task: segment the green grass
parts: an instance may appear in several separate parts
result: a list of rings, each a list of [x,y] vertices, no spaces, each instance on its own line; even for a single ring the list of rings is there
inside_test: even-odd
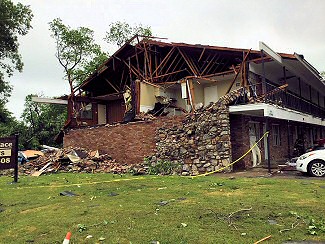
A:
[[[21,177],[18,184],[7,184],[13,180],[8,177],[0,177],[0,243],[62,243],[67,231],[72,231],[71,243],[150,243],[155,240],[164,243],[252,243],[272,234],[270,239],[263,243],[281,243],[288,240],[318,240],[325,241],[325,233],[315,228],[317,235],[308,234],[308,225],[303,222],[313,218],[320,229],[325,226],[320,223],[325,214],[325,196],[324,179],[309,179],[241,178],[230,179],[228,175],[222,174],[215,176],[192,178],[173,176],[140,176],[101,174],[65,174],[61,173],[36,177]],[[75,197],[58,196],[61,191],[71,191],[79,195]],[[300,224],[291,230],[292,223]],[[240,209],[252,209],[235,213]],[[110,193],[119,194],[112,197]],[[281,233],[282,229],[289,229]],[[89,234],[92,238],[86,239]],[[99,241],[101,237],[106,239]]]

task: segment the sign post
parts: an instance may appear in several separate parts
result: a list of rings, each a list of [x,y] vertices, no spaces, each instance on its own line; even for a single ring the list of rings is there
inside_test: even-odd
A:
[[[14,182],[17,183],[18,181],[18,135],[17,135],[9,137],[1,138],[0,139],[0,170],[9,169],[13,168],[14,170]]]

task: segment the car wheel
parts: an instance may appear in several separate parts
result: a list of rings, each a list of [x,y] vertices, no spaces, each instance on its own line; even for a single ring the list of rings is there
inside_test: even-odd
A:
[[[320,160],[315,160],[311,162],[308,167],[308,173],[313,176],[318,177],[320,177],[325,176],[325,162]]]

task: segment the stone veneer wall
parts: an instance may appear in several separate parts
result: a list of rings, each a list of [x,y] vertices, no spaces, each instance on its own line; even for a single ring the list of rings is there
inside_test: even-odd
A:
[[[144,157],[155,153],[156,143],[155,138],[157,129],[161,127],[170,128],[181,124],[181,123],[185,116],[175,116],[171,117],[160,117],[152,121],[145,121],[133,122],[126,124],[107,125],[105,126],[89,127],[77,129],[72,129],[66,132],[64,138],[64,147],[79,147],[91,150],[98,150],[102,153],[106,153],[112,156],[117,162],[125,164],[134,164],[143,163]]]
[[[157,136],[157,153],[150,159],[152,163],[159,161],[170,161],[176,164],[182,164],[182,175],[195,175],[201,173],[210,172],[221,168],[228,165],[232,159],[230,136],[230,129],[229,110],[228,105],[237,99],[241,92],[240,88],[220,98],[219,101],[206,108],[198,110],[195,113],[187,115],[181,126],[170,128],[159,128]],[[226,168],[227,172],[232,168]]]

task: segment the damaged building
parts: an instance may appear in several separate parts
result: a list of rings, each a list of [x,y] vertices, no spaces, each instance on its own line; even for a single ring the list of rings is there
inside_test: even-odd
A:
[[[75,89],[75,96],[68,100],[68,121],[64,138],[64,146],[79,146],[108,153],[119,162],[132,164],[142,162],[145,157],[153,161],[158,160],[172,161],[183,166],[184,173],[193,174],[213,171],[225,166],[241,156],[268,130],[269,136],[263,138],[249,155],[234,165],[233,169],[244,169],[267,163],[277,165],[294,156],[295,142],[299,139],[303,140],[303,147],[312,146],[315,140],[325,137],[325,84],[318,71],[299,54],[276,53],[264,43],[260,43],[260,50],[244,49],[180,43],[170,43],[158,38],[143,38],[135,36],[110,57],[96,72]]]

